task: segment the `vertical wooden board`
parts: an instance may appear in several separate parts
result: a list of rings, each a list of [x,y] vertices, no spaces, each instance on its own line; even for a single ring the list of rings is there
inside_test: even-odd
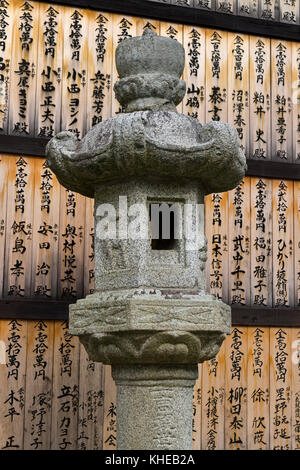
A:
[[[7,193],[8,187],[7,183],[8,175],[9,160],[9,156],[0,155],[0,259],[4,260],[6,249],[6,242],[7,220]],[[0,298],[2,298],[4,291],[4,273],[5,265],[3,261],[0,268]]]
[[[27,338],[26,377],[25,412],[24,441],[24,450],[50,450],[51,424],[52,392],[52,379],[54,328],[54,322],[40,320],[38,321],[28,321]]]
[[[294,271],[293,240],[294,236],[293,231],[293,182],[281,180],[273,180],[273,307],[277,307],[281,308],[294,306]]]
[[[112,32],[113,26],[112,19],[112,15],[106,12],[86,11],[88,18],[89,44],[88,51],[88,76],[87,93],[88,97],[87,102],[87,130],[106,119],[111,118],[112,108],[112,100],[113,86],[112,75],[113,63],[116,59],[113,55],[113,41]]]
[[[291,390],[292,370],[290,332],[290,328],[270,328],[270,419],[270,450],[291,450],[291,425],[292,415]]]
[[[248,327],[248,362],[247,366],[248,372],[248,411],[247,415],[248,435],[248,450],[269,450],[269,429],[270,425],[269,408],[270,383],[269,372],[269,328],[253,327]]]
[[[104,411],[103,434],[103,450],[116,450],[116,441],[117,437],[116,432],[117,431],[116,426],[117,426],[116,419],[116,386],[111,374],[111,366],[106,365],[104,368],[104,375],[105,379],[104,384]]]
[[[215,0],[194,0],[194,5],[193,3],[194,8],[198,8],[210,11],[214,11],[215,9]]]
[[[172,23],[160,21],[160,35],[162,36],[166,36],[172,39],[174,39],[183,44],[183,28],[184,28],[182,24]],[[177,109],[179,113],[183,113],[183,102],[182,102],[178,104]]]
[[[279,18],[279,4],[280,0],[260,0],[259,11],[259,18],[270,21],[278,20]]]
[[[32,271],[31,296],[40,299],[57,298],[58,257],[59,249],[58,239],[59,227],[60,193],[61,188],[54,174],[49,168],[44,160],[40,159],[35,159],[35,170],[34,207],[33,236]]]
[[[250,36],[250,142],[249,157],[252,159],[267,160],[271,160],[271,62],[270,39],[252,36]]]
[[[249,103],[250,88],[249,73],[249,36],[240,34],[228,33],[228,122],[234,126],[238,133],[241,145],[241,147],[247,156],[249,155],[249,122],[250,118]]]
[[[112,52],[113,58],[113,62],[112,83],[115,84],[118,80],[118,73],[116,68],[115,59],[116,48],[121,41],[127,38],[136,36],[136,18],[129,16],[125,16],[114,14],[112,15],[113,27],[113,48]],[[122,107],[115,97],[113,92],[112,101],[112,117],[122,112]]]
[[[292,133],[292,86],[291,82],[292,78],[292,43],[273,39],[271,40],[272,92],[272,159],[278,161],[292,161],[293,152]]]
[[[12,321],[0,320],[0,341],[3,341],[5,345],[5,362],[0,364],[0,385],[1,389],[0,412],[1,419],[0,434],[0,450],[23,450],[24,422],[25,394],[26,360],[26,350],[27,322],[22,322],[18,320],[10,320]]]
[[[62,322],[56,321],[54,329],[53,368],[53,392],[52,413],[51,436],[51,450],[77,450],[78,426],[79,387],[79,357],[80,347],[78,338],[72,336],[69,332],[67,322]]]
[[[228,193],[229,209],[229,233],[228,237],[229,249],[229,303],[233,305],[250,305],[250,287],[251,267],[250,246],[250,208],[251,186],[250,178],[245,178],[236,188]]]
[[[146,28],[150,28],[151,29],[159,35],[160,29],[160,24],[159,20],[157,20],[146,18],[136,18],[136,36],[142,36]]]
[[[300,4],[299,0],[283,0],[285,1],[280,1],[280,21],[283,22],[291,24],[299,24],[299,12]]]
[[[76,136],[80,138],[86,134],[87,126],[86,112],[87,106],[87,88],[88,44],[88,21],[86,11],[79,9],[64,7],[63,12],[63,29],[64,33],[63,46],[63,62],[62,85],[62,116],[61,129],[68,130],[74,132]]]
[[[0,132],[7,133],[8,127],[9,98],[10,90],[11,71],[12,51],[12,29],[14,21],[14,5],[13,0],[1,0],[0,3]]]
[[[160,24],[160,35],[162,36],[166,36],[172,39],[176,39],[178,42],[183,43],[183,25],[176,23],[172,23],[161,21]]]
[[[292,108],[293,110],[292,121],[293,139],[292,137],[293,145],[293,163],[300,163],[300,44],[293,41],[292,46]]]
[[[203,364],[202,389],[202,445],[202,450],[224,450],[225,441],[224,414],[225,409],[224,405],[225,395],[225,344],[224,342],[216,358],[215,358]]]
[[[294,181],[294,193],[293,197],[294,205],[294,269],[295,291],[295,308],[300,307],[300,236],[299,232],[300,222],[300,181]]]
[[[208,241],[208,259],[206,267],[207,290],[219,299],[223,299],[224,302],[228,302],[228,283],[229,253],[228,224],[228,193],[216,193],[205,197],[205,215],[206,237]]]
[[[65,189],[61,185],[60,204],[59,248],[58,269],[58,293],[60,298],[68,300],[74,300],[83,296],[84,282],[84,266],[85,236],[86,199],[79,194]]]
[[[232,331],[232,335],[227,338],[225,344],[225,357],[227,358],[225,368],[225,450],[247,450],[247,398],[248,394],[247,387],[247,356],[248,352],[247,337],[247,328],[234,327]]]
[[[62,128],[70,130],[80,137],[86,134],[87,126],[86,111],[87,103],[87,85],[88,75],[87,70],[89,53],[88,40],[88,18],[85,10],[64,7],[64,20],[63,81],[62,120]],[[62,298],[71,300],[83,296],[84,238],[85,210],[85,198],[78,194],[61,187],[59,243],[61,248],[59,253],[58,282],[58,294]]]
[[[228,32],[214,30],[210,29],[206,29],[206,121],[219,121],[228,122],[228,41]]]
[[[56,5],[41,3],[39,20],[40,24],[38,39],[38,55],[37,78],[36,100],[35,131],[38,136],[51,138],[61,130],[61,111],[62,89],[62,71],[63,49],[63,27],[63,8]]]
[[[187,92],[183,102],[183,113],[200,120],[201,124],[205,122],[206,110],[206,104],[205,95],[206,97],[205,81],[206,41],[205,29],[185,25],[183,33],[183,45],[185,49],[186,59],[184,77],[183,77],[186,82]]]
[[[255,178],[251,178],[251,218],[250,222],[251,230],[251,246],[250,250],[251,258],[251,286],[250,288],[251,296],[250,306],[272,307],[273,303],[273,226],[272,219],[273,215],[272,200],[272,180],[268,179]]]
[[[218,13],[222,13],[234,15],[236,14],[236,10],[237,0],[226,1],[222,0],[216,0],[216,10]]]
[[[300,328],[291,328],[292,360],[292,446],[292,450],[300,450]]]
[[[258,15],[258,10],[259,0],[238,0],[237,13],[239,16],[254,17],[256,18]]]
[[[193,450],[201,450],[201,443],[202,421],[201,417],[202,415],[202,364],[198,364],[198,378],[194,387],[193,400],[193,409],[192,432],[192,441],[193,439],[192,446]]]
[[[34,170],[35,158],[26,157],[10,156],[8,160],[8,175],[7,182],[8,186],[7,201],[7,228],[6,235],[5,268],[4,297],[19,300],[24,297],[29,297],[31,289],[32,236],[33,224],[33,204],[32,204],[34,192]]]
[[[18,135],[35,135],[34,123],[35,123],[37,62],[38,54],[38,39],[39,17],[39,3],[20,0],[14,0],[14,22],[12,36],[13,41],[12,46],[11,79],[11,91],[9,101],[9,124],[8,128],[9,132]]]
[[[80,346],[80,368],[79,399],[78,430],[78,450],[102,450],[103,444],[102,428],[103,418],[104,393],[103,386],[103,365],[89,360],[88,356],[82,344]]]

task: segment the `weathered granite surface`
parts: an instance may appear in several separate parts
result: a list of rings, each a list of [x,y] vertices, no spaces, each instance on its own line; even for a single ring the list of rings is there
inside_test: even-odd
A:
[[[70,305],[70,319],[72,327],[72,333],[79,336],[92,360],[110,364],[197,364],[215,357],[226,335],[231,332],[230,307],[219,301],[212,296],[203,294],[174,293],[170,290],[166,293],[154,290],[141,290],[135,291],[122,291],[97,293],[78,301],[75,306]]]
[[[161,181],[193,182],[201,186],[205,194],[230,190],[237,186],[245,174],[246,162],[245,156],[241,149],[237,132],[230,124],[214,122],[203,125],[196,119],[177,113],[176,106],[183,99],[185,92],[185,82],[180,80],[184,67],[184,50],[181,44],[175,40],[165,37],[159,37],[148,28],[143,36],[125,40],[119,44],[116,54],[116,63],[120,79],[115,85],[116,96],[127,112],[102,122],[89,131],[80,142],[73,133],[65,131],[58,134],[47,145],[46,154],[49,165],[57,176],[61,184],[67,188],[89,197],[94,197],[96,190],[100,186],[126,181],[132,178],[143,181]]]
[[[185,289],[197,291],[205,289],[205,265],[207,254],[207,242],[204,232],[204,194],[197,184],[179,184],[175,181],[166,183],[133,182],[105,186],[97,190],[95,197],[95,285],[96,290],[130,289],[142,286],[146,288]],[[176,203],[182,212],[182,217],[178,222],[181,227],[182,237],[177,240],[173,250],[151,250],[150,238],[149,203],[162,200]],[[113,238],[110,234],[105,239],[99,231],[102,215],[98,209],[102,205],[110,204],[116,208],[116,216],[119,222],[121,221],[123,204],[119,204],[119,195],[126,195],[128,208],[141,203],[146,210],[143,219],[143,231],[146,235],[139,239],[124,237]],[[186,236],[184,229],[185,220],[184,207],[187,203],[192,209],[192,217],[189,217],[192,234],[197,235],[197,241],[193,244],[191,239]],[[203,209],[198,215],[198,221],[196,216],[197,204]]]
[[[175,112],[163,110],[159,111],[139,111],[117,116],[97,125],[79,142],[72,132],[61,132],[48,143],[46,152],[49,166],[55,173],[60,183],[67,188],[93,198],[98,187],[121,182],[133,178],[144,182],[148,181],[163,182],[172,179],[178,183],[196,183],[203,188],[204,193],[222,192],[233,189],[244,177],[246,166],[245,156],[240,148],[238,134],[232,126],[217,122],[211,122],[202,126],[200,122],[188,116],[181,115]]]
[[[193,393],[193,387],[198,374],[198,369],[197,365],[187,366],[172,365],[164,366],[141,366],[113,366],[113,377],[117,385],[117,405],[122,411],[121,419],[117,419],[118,449],[149,450],[191,450],[192,435]]]
[[[192,402],[193,388],[197,375],[197,364],[215,356],[231,326],[231,310],[227,305],[205,293],[205,264],[207,256],[207,242],[205,236],[203,207],[205,194],[233,189],[245,176],[246,160],[241,149],[237,132],[228,124],[213,122],[203,125],[193,118],[177,113],[176,106],[184,98],[185,84],[181,79],[184,66],[184,48],[175,40],[158,36],[147,28],[143,36],[125,40],[117,47],[116,58],[119,80],[115,85],[115,93],[126,112],[97,125],[79,142],[71,132],[62,132],[51,140],[46,149],[48,164],[65,187],[95,199],[95,293],[70,306],[70,331],[79,337],[91,359],[112,365],[113,376],[117,384],[117,403],[118,449],[190,449],[192,445]],[[189,225],[196,234],[195,242],[185,233],[166,249],[155,249],[151,242],[153,221],[148,220],[150,204],[163,202],[168,205],[176,204],[181,208],[191,207],[200,216],[192,215],[176,220],[176,230]],[[130,237],[124,230],[124,209],[119,197],[125,197],[131,208],[138,204],[144,208],[139,224],[143,236],[139,238]],[[104,208],[113,207],[105,237],[103,233]]]

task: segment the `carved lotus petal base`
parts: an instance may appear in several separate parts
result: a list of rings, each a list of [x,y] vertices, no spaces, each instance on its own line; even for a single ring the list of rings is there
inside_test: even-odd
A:
[[[180,331],[167,331],[152,333],[134,332],[130,331],[125,333],[102,334],[93,334],[80,336],[80,340],[84,346],[91,360],[113,365],[132,364],[194,364],[201,363],[216,356],[226,336],[224,333],[213,333],[209,332],[203,333],[195,333]]]

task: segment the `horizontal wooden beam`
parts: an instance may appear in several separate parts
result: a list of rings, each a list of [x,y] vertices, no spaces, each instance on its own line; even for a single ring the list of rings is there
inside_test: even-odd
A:
[[[39,320],[68,320],[69,314],[68,314],[70,302],[53,300],[43,301],[29,300],[6,300],[2,299],[0,302],[0,319]],[[238,307],[233,305],[232,310],[232,322],[234,326],[254,326],[277,327],[300,327],[300,309],[292,309],[288,308],[284,309],[270,308]]]
[[[300,181],[300,163],[277,162],[268,160],[267,161],[253,160],[247,160],[248,169],[246,176],[292,180]],[[24,155],[41,158],[45,158],[45,148],[49,139],[36,137],[30,137],[7,135],[0,135],[0,154]]]
[[[24,155],[36,157],[45,157],[45,148],[47,144],[50,139],[43,138],[39,137],[30,137],[15,135],[6,135],[2,134],[0,137],[0,154],[11,154]]]
[[[296,309],[289,308],[283,309],[276,308],[244,307],[232,306],[232,324],[238,326],[254,326],[277,327],[300,327],[300,308]]]
[[[266,178],[282,179],[291,180],[300,180],[300,164],[295,163],[283,162],[271,161],[269,160],[265,161],[261,161],[248,159],[247,161],[248,169],[246,173],[247,176]]]
[[[43,301],[29,300],[8,300],[0,299],[0,319],[8,319],[31,320],[68,320],[70,302],[53,300]]]
[[[274,38],[296,41],[300,41],[300,29],[299,25],[294,25],[278,22],[248,17],[239,16],[203,10],[198,8],[184,7],[168,4],[143,0],[56,0],[54,4],[61,5],[65,5],[88,9],[141,17],[178,23],[236,32]],[[44,2],[49,3],[49,0],[41,0]]]

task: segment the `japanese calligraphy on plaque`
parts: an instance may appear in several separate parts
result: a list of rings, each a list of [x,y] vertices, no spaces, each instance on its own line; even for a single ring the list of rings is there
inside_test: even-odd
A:
[[[14,0],[14,21],[12,33],[12,50],[11,73],[11,85],[10,89],[15,91],[9,95],[9,133],[20,135],[33,135],[35,132],[34,126],[35,120],[35,95],[37,75],[38,44],[39,10],[39,4],[35,2],[31,2]]]
[[[221,12],[219,13],[235,14],[236,12],[236,0],[227,1],[221,0],[216,0],[216,11]]]
[[[222,31],[206,30],[206,53],[207,57],[206,66],[206,103],[206,117],[207,121],[227,121],[228,114],[227,105],[227,89],[228,85],[227,60],[227,33]]]
[[[205,122],[205,41],[206,43],[205,30],[198,28],[189,28],[185,26],[184,29],[184,46],[187,52],[188,57],[185,72],[185,78],[187,85],[187,92],[184,104],[184,112],[194,118],[198,119],[202,122]]]
[[[280,2],[280,21],[285,22],[292,24],[299,24],[299,0],[285,0]]]
[[[61,110],[62,78],[63,59],[62,55],[63,51],[63,11],[48,5],[42,4],[40,11],[40,20],[43,27],[39,29],[39,42],[42,46],[42,54],[38,63],[38,81],[37,94],[36,129],[38,129],[38,135],[44,137],[51,137],[59,131],[61,126],[60,119]]]
[[[273,21],[278,18],[279,10],[279,0],[260,0],[259,11],[259,17],[262,19],[266,20]]]
[[[258,8],[259,0],[238,0],[238,15],[245,16],[257,17],[258,15]]]
[[[0,3],[0,132],[7,132],[8,130],[9,95],[10,89],[11,59],[12,61],[12,37],[13,15],[13,3],[6,0],[1,0]]]

